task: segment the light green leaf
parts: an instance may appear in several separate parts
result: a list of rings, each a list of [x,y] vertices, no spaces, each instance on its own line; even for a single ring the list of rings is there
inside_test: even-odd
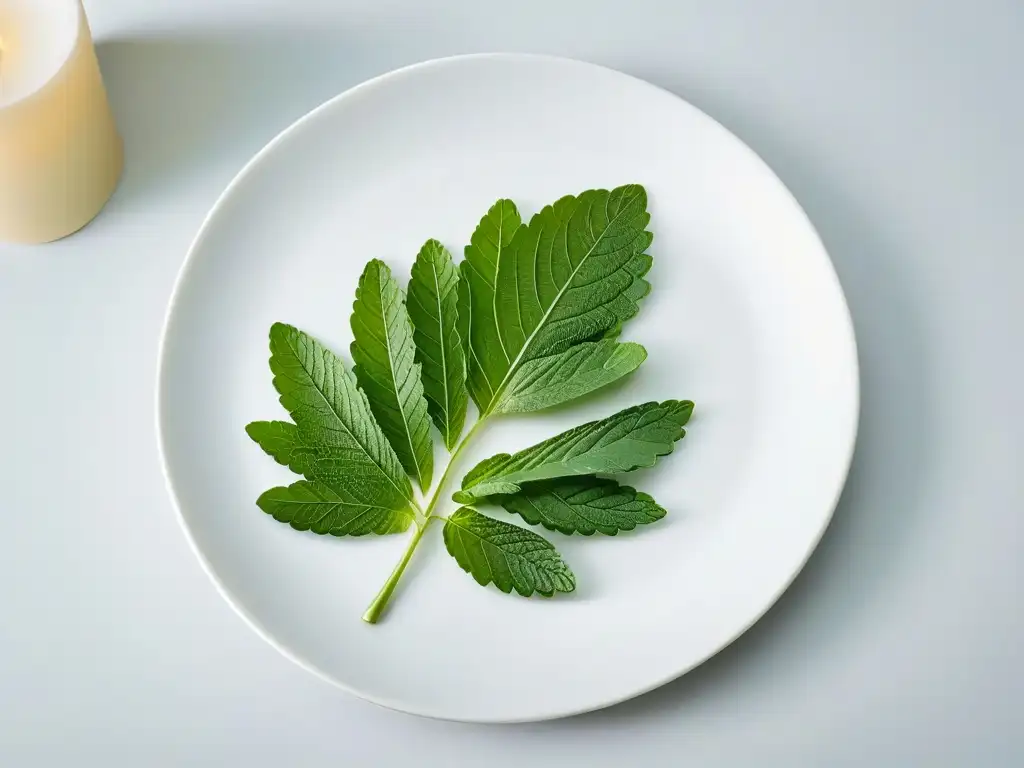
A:
[[[444,528],[444,539],[447,550],[463,569],[483,586],[492,583],[503,592],[510,593],[513,589],[522,596],[529,597],[535,592],[548,597],[557,592],[572,592],[575,588],[575,577],[551,543],[529,530],[485,516],[468,507],[462,507],[449,517]]]
[[[292,423],[280,421],[262,422],[247,424],[246,433],[280,464],[288,467],[297,474],[310,477],[316,457],[316,451],[302,442],[296,426]]]
[[[462,432],[467,411],[466,364],[464,350],[457,326],[457,301],[459,274],[448,251],[437,240],[429,240],[420,251],[413,266],[408,291],[408,312],[413,325],[417,360],[422,366],[423,387],[430,416],[440,432],[448,451],[453,450]]]
[[[345,371],[340,360],[313,338],[291,326],[277,323],[270,332],[271,354],[270,364],[281,403],[292,416],[297,427],[295,433],[287,429],[281,430],[318,457],[312,466],[302,465],[310,479],[325,479],[335,491],[366,505],[405,512],[413,507],[412,489],[396,455],[374,419],[365,396],[358,388],[353,373]],[[287,442],[265,442],[265,428],[258,427],[253,438],[272,451],[275,458],[284,457],[291,463],[291,454],[277,453]]]
[[[498,413],[531,412],[565,403],[603,387],[636,370],[648,355],[641,345],[633,343],[619,343],[607,341],[580,343],[560,353],[524,362],[512,376],[494,411]]]
[[[319,482],[299,481],[290,486],[273,488],[261,495],[257,502],[259,507],[280,522],[286,523],[297,530],[337,536],[360,536],[368,534],[391,534],[407,530],[414,517],[409,509],[400,510],[360,503],[349,494]]]
[[[693,402],[669,400],[661,403],[651,402],[626,409],[605,419],[584,424],[512,455],[499,454],[481,462],[464,477],[461,490],[452,496],[456,502],[466,504],[487,496],[518,493],[524,483],[554,478],[601,473],[615,474],[654,465],[659,457],[672,452],[674,442],[682,438],[693,407]]]
[[[650,524],[663,518],[666,513],[650,496],[610,479],[585,476],[578,478],[568,478],[528,484],[516,495],[499,497],[497,501],[508,511],[519,515],[530,524],[541,524],[549,529],[567,534],[579,533],[587,536],[597,532],[611,536],[622,530],[632,530],[638,525]]]
[[[470,390],[483,416],[499,410],[510,383],[524,364],[561,353],[580,342],[599,340],[636,314],[639,302],[650,288],[644,278],[652,260],[645,252],[652,241],[645,189],[637,184],[611,190],[589,190],[576,197],[566,196],[535,215],[527,226],[519,226],[508,242],[497,236],[508,231],[497,226],[510,203],[501,200],[482,221],[467,251],[463,271],[469,279],[460,312],[466,312]],[[516,213],[509,224],[519,221]]]
[[[480,222],[465,250],[465,258],[460,267],[458,315],[460,333],[466,352],[469,392],[481,413],[486,413],[509,368],[511,360],[502,347],[496,321],[497,310],[495,287],[499,264],[521,225],[521,218],[512,200],[498,200]]]
[[[416,479],[423,490],[429,489],[433,468],[433,453],[428,413],[419,364],[415,362],[415,349],[412,327],[401,290],[385,263],[375,259],[367,264],[358,285],[351,321],[354,338],[351,353],[356,365],[355,372],[360,386],[366,394],[372,411],[405,470]]]

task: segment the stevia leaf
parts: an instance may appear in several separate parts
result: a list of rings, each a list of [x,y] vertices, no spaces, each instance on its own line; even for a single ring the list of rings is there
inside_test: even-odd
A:
[[[408,312],[413,325],[417,361],[422,365],[422,379],[428,410],[449,451],[453,450],[463,430],[467,408],[466,367],[465,354],[457,326],[457,302],[459,273],[449,252],[436,240],[430,240],[421,249],[413,266],[408,291]]]
[[[357,380],[368,399],[371,410],[406,472],[416,478],[422,490],[429,488],[433,469],[433,453],[428,412],[419,365],[415,360],[416,349],[413,339],[413,331],[401,289],[384,263],[375,259],[367,264],[358,285],[351,321],[354,338],[351,348]]]
[[[394,451],[382,433],[370,410],[366,397],[358,388],[355,377],[336,356],[313,338],[293,327],[279,323],[273,326],[270,333],[271,355],[270,364],[281,403],[294,419],[297,430],[289,434],[311,454],[318,457],[311,465],[302,465],[311,480],[325,479],[337,493],[342,493],[362,504],[397,511],[407,511],[413,507],[411,486]],[[258,427],[254,440],[266,436]],[[277,450],[282,444],[269,443],[271,450]],[[335,471],[339,465],[344,465],[344,472]]]
[[[506,201],[491,209],[467,250],[463,269],[470,275],[466,301],[471,392],[483,416],[496,411],[519,368],[528,362],[558,354],[581,342],[598,340],[637,313],[638,303],[650,288],[644,279],[652,261],[645,252],[653,237],[646,229],[649,219],[646,192],[637,184],[611,190],[589,190],[578,196],[566,196],[532,217],[528,225],[518,227],[507,245],[493,239],[495,210]]]
[[[402,532],[408,529],[414,517],[410,510],[398,510],[359,502],[341,488],[337,490],[320,482],[300,481],[289,486],[270,489],[259,497],[257,504],[266,513],[300,531],[308,530],[321,535],[345,536],[380,535]]]
[[[469,392],[481,413],[485,414],[510,367],[511,359],[502,347],[497,328],[497,309],[495,286],[499,264],[521,226],[521,218],[512,200],[502,199],[494,204],[480,222],[465,250],[465,257],[460,266],[458,309],[459,330],[466,352]]]
[[[551,543],[529,530],[485,516],[470,508],[463,506],[449,517],[444,528],[444,539],[447,550],[463,569],[483,586],[492,583],[503,592],[510,593],[513,589],[522,596],[529,597],[535,592],[548,597],[557,592],[572,592],[575,588],[575,577]]]
[[[597,532],[608,535],[658,521],[667,513],[650,496],[610,479],[585,476],[578,478],[568,478],[528,484],[517,494],[496,499],[507,511],[520,515],[529,524],[540,524],[549,529],[567,534],[591,535]]]
[[[669,400],[661,403],[651,402],[625,409],[605,419],[588,423],[562,433],[513,455],[499,454],[483,461],[467,473],[462,482],[462,490],[452,496],[456,502],[466,504],[487,496],[518,493],[524,483],[554,478],[601,473],[615,474],[654,465],[658,458],[671,452],[675,441],[681,439],[693,408],[693,402]]]
[[[525,361],[552,354],[631,318],[638,311],[635,283],[650,267],[650,257],[645,254],[653,236],[645,229],[650,220],[645,189],[637,184],[611,190],[589,190],[576,197],[568,196],[541,210],[516,236],[511,248],[502,253],[496,283],[497,323],[501,344],[512,360],[510,371]]]
[[[641,345],[633,343],[618,343],[606,340],[578,344],[557,354],[524,362],[512,376],[494,412],[501,413],[530,412],[562,404],[599,389],[636,370],[647,357],[646,351]]]

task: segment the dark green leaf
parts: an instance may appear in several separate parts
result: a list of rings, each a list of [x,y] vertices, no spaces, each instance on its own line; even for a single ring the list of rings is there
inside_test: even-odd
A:
[[[585,476],[577,478],[568,478],[528,484],[517,494],[495,499],[508,511],[519,515],[530,524],[541,524],[549,529],[568,534],[579,533],[587,536],[596,532],[611,535],[662,519],[666,513],[650,496],[610,479]]]
[[[430,486],[433,467],[433,453],[427,407],[419,365],[416,361],[412,327],[401,290],[385,263],[375,259],[367,264],[358,286],[351,321],[354,337],[351,352],[356,365],[355,372],[360,386],[366,394],[372,411],[405,470],[418,480],[420,487],[425,490]]]
[[[499,265],[521,225],[521,218],[512,200],[499,200],[490,209],[479,224],[465,250],[465,258],[460,267],[458,315],[460,333],[466,350],[469,392],[481,413],[486,413],[509,368],[511,360],[502,347],[497,328],[495,286]]]
[[[590,190],[576,197],[566,196],[534,216],[527,226],[519,226],[519,216],[509,201],[500,201],[483,220],[466,252],[463,274],[468,278],[460,310],[468,341],[470,391],[483,415],[503,409],[502,401],[513,379],[524,364],[559,354],[584,341],[594,341],[616,333],[617,327],[637,313],[638,303],[650,288],[644,279],[652,260],[645,252],[651,242],[646,192],[637,184],[611,190]]]
[[[395,453],[372,416],[366,397],[357,387],[355,377],[346,371],[338,358],[314,339],[293,327],[277,323],[270,332],[271,354],[270,364],[281,403],[294,419],[297,428],[262,424],[250,425],[249,434],[279,461],[285,461],[294,469],[301,469],[309,479],[322,481],[344,498],[362,505],[402,513],[413,508],[412,489]]]
[[[693,407],[692,402],[671,400],[660,403],[652,402],[628,408],[602,420],[587,423],[511,455],[499,454],[481,462],[464,477],[461,490],[452,497],[457,503],[468,503],[486,496],[517,493],[524,483],[560,477],[601,473],[615,474],[654,465],[658,458],[671,452],[674,442],[682,438]]]
[[[550,542],[528,530],[486,516],[464,506],[450,516],[444,527],[444,537],[446,548],[462,568],[483,586],[492,583],[506,594],[514,590],[526,598],[536,592],[549,597],[556,592],[572,592],[575,588],[575,577]]]
[[[441,434],[448,451],[453,450],[462,432],[467,411],[466,364],[464,351],[457,326],[457,301],[459,274],[448,251],[436,240],[430,240],[421,249],[413,266],[408,291],[408,312],[413,325],[417,360],[422,365],[423,385],[430,415]]]
[[[318,482],[300,481],[290,486],[273,488],[261,495],[257,502],[259,507],[280,522],[286,523],[298,530],[337,536],[360,536],[368,534],[388,534],[401,532],[408,529],[413,519],[411,511],[370,505],[359,502],[350,495]]]

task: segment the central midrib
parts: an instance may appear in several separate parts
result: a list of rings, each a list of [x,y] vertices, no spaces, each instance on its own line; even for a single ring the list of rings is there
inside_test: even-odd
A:
[[[435,285],[435,293],[437,299],[438,324],[440,340],[442,372],[442,378],[444,389],[444,407],[446,431],[444,437],[447,448],[448,446],[451,427],[450,406],[451,408],[448,381],[448,375],[447,352],[445,340],[444,323],[442,308],[441,288],[438,276],[436,263],[432,258],[431,267]]]
[[[384,325],[384,334],[389,366],[397,408],[402,420],[411,458],[417,469],[417,482],[422,476],[422,469],[412,441],[412,435],[399,393],[399,387],[396,376],[395,363],[392,351],[390,331],[384,299],[384,287],[383,282],[378,274],[378,293],[380,301],[382,321]]]

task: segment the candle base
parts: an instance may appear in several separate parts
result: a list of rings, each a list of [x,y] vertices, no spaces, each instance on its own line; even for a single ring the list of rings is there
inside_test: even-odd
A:
[[[96,219],[116,192],[123,174],[124,162],[123,144],[118,138],[118,144],[112,161],[114,165],[110,167],[105,183],[96,189],[91,197],[92,203],[84,209],[92,212],[74,219],[69,219],[64,227],[60,229],[52,229],[48,234],[36,233],[32,236],[28,236],[18,239],[13,238],[5,241],[17,244],[28,245],[40,245],[55,242],[71,236],[84,229]]]
[[[56,75],[36,91],[0,109],[0,241],[34,244],[56,241],[80,230],[96,217],[109,200],[118,185],[124,165],[124,148],[110,109],[83,6],[75,0],[78,7],[78,27],[74,48]]]

